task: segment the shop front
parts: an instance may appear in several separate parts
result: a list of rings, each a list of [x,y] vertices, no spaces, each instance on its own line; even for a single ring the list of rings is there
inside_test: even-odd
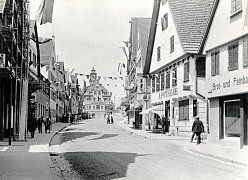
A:
[[[222,76],[217,79],[211,78],[210,81],[210,85],[208,95],[210,107],[209,110],[210,132],[209,136],[209,140],[216,143],[221,144],[237,147],[243,148],[244,145],[247,145],[248,133],[248,127],[247,129],[248,120],[247,116],[248,112],[248,78],[247,74],[242,75],[242,70],[238,73],[233,73],[222,77]]]

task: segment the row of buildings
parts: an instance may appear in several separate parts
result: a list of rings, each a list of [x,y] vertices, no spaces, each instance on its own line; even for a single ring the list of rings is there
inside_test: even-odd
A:
[[[97,74],[94,68],[91,70],[89,82],[90,84],[87,88],[85,81],[79,85],[78,73],[73,73],[74,70],[66,69],[63,61],[59,61],[56,53],[55,40],[55,36],[49,39],[47,38],[44,39],[38,36],[38,30],[36,22],[29,19],[29,0],[0,0],[0,140],[9,139],[10,146],[12,140],[26,140],[26,136],[28,132],[29,122],[30,117],[34,114],[37,119],[43,115],[44,119],[51,117],[52,123],[61,121],[63,116],[67,116],[88,115],[88,113],[101,115],[112,110],[113,106],[111,99],[112,93],[108,92],[97,80]]]
[[[175,135],[191,136],[191,127],[195,116],[199,116],[204,123],[208,140],[215,143],[227,145],[231,144],[234,146],[242,148],[248,144],[248,130],[247,126],[248,120],[248,30],[248,0],[194,0],[190,1],[176,0],[154,0],[152,18],[132,18],[130,22],[131,24],[130,35],[127,47],[129,50],[129,55],[127,63],[127,70],[126,87],[127,97],[123,102],[128,118],[129,122],[133,122],[135,127],[145,129],[149,126],[154,130],[159,129],[159,121],[163,115],[167,119],[169,127],[167,131]]]

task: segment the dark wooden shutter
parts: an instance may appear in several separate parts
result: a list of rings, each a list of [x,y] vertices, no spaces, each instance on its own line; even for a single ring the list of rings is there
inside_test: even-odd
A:
[[[234,60],[233,62],[234,64],[233,63],[234,67],[233,65],[234,69],[238,69],[238,44],[236,44],[233,46],[234,50],[233,53],[234,51],[234,59],[233,57]]]
[[[244,67],[248,66],[248,38],[247,38],[243,40],[243,65]]]
[[[188,62],[184,64],[184,81],[188,81],[189,79],[189,62]]]
[[[229,61],[229,70],[233,70],[233,50],[232,46],[230,46],[228,47]]]
[[[217,52],[215,54],[215,75],[218,75],[219,73],[219,54],[221,53]]]
[[[170,88],[170,72],[167,72],[166,75],[166,88]]]
[[[211,75],[214,76],[215,74],[215,56],[213,52],[211,55]]]

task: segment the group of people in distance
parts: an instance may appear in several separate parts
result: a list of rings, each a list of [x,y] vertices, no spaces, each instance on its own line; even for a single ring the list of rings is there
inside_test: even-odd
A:
[[[112,112],[111,112],[107,114],[107,118],[106,115],[105,113],[105,117],[107,120],[107,124],[113,124],[114,122]]]
[[[38,126],[38,131],[41,135],[42,133],[42,127],[44,123],[45,129],[45,133],[50,133],[51,129],[51,124],[52,126],[51,120],[50,118],[46,118],[46,120],[43,119],[43,116],[42,116],[36,121],[35,115],[33,113],[32,115],[29,119],[28,124],[29,131],[31,132],[31,138],[34,138],[35,131]]]

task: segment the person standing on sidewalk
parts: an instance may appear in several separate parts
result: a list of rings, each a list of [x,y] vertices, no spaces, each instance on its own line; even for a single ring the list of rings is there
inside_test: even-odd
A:
[[[51,126],[51,121],[49,117],[48,117],[44,123],[45,127],[45,132],[46,134],[48,130],[50,134]]]
[[[196,134],[197,138],[197,144],[200,144],[201,142],[201,133],[204,132],[204,126],[202,122],[198,116],[196,116],[195,119],[194,123],[193,121],[192,130],[193,134],[191,138],[191,143],[193,140],[192,138],[194,138],[194,134]]]
[[[37,126],[37,122],[35,116],[35,115],[36,114],[32,113],[30,118],[29,121],[29,129],[31,133],[31,138],[34,138],[35,131]]]
[[[42,116],[38,119],[37,124],[39,133],[43,134],[42,133],[42,124],[44,123],[43,116]]]
[[[166,119],[164,115],[162,115],[161,123],[162,129],[162,133],[165,134],[166,128]]]

